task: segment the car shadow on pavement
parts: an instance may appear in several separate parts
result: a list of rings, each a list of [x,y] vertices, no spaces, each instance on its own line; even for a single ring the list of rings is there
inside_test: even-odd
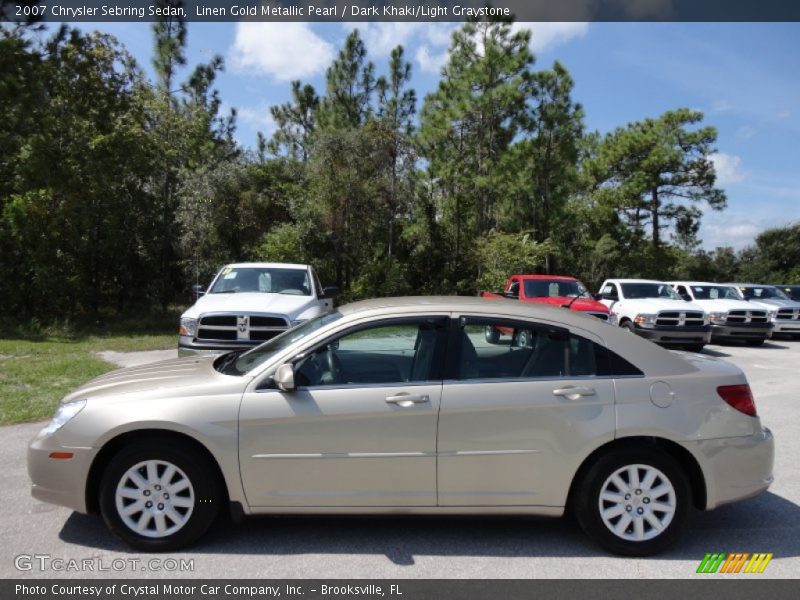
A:
[[[383,554],[395,565],[410,566],[415,564],[415,556],[552,557],[587,557],[608,556],[603,550],[589,541],[572,518],[554,519],[519,517],[305,517],[252,517],[239,524],[223,519],[203,538],[184,552],[191,554],[248,554],[281,555],[327,554],[334,555]],[[782,558],[800,556],[800,506],[772,493],[766,493],[756,498],[705,513],[693,510],[683,537],[675,547],[652,559],[671,560],[700,560],[706,552],[771,552]],[[73,513],[67,520],[59,535],[63,542],[114,552],[129,553],[133,552],[108,531],[100,518]]]

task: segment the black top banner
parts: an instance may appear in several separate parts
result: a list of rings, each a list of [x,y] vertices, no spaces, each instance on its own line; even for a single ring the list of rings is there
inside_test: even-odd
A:
[[[455,22],[473,19],[514,18],[518,21],[561,21],[584,22],[594,21],[711,22],[800,22],[800,0],[495,0],[491,2],[484,0],[429,0],[425,1],[389,0],[370,2],[347,0],[18,0],[0,0],[0,10],[4,22],[106,22],[111,21],[134,22],[150,22],[168,18],[208,22],[257,21],[315,21],[319,22],[350,21],[442,21]]]

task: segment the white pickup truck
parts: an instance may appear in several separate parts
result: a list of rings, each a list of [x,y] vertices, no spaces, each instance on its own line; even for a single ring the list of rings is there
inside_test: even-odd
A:
[[[771,337],[773,328],[770,311],[764,305],[744,300],[735,286],[704,282],[678,281],[669,283],[683,299],[693,302],[704,308],[709,318],[711,329],[711,339],[724,341],[741,340],[748,345],[759,346]]]
[[[237,263],[224,266],[217,274],[206,292],[197,286],[198,297],[195,304],[181,315],[178,348],[180,357],[203,353],[218,353],[254,347],[311,318],[331,310],[338,289],[334,287],[323,288],[313,268],[309,265],[277,263]]]
[[[611,321],[628,330],[661,345],[682,347],[688,350],[699,352],[710,340],[710,327],[704,309],[697,304],[688,302],[680,297],[668,283],[658,281],[638,279],[609,279],[602,284],[598,298],[611,312]]]

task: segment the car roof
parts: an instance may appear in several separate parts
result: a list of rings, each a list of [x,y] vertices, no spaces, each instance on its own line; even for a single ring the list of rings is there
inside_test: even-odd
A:
[[[359,301],[340,306],[338,309],[344,316],[362,312],[391,310],[393,315],[414,314],[424,311],[439,312],[467,312],[480,315],[501,315],[524,318],[540,318],[553,321],[560,321],[565,324],[591,330],[601,326],[603,331],[608,327],[607,323],[593,317],[587,317],[579,312],[542,303],[528,303],[500,297],[494,299],[468,296],[411,296],[409,297],[386,297]]]
[[[747,283],[727,283],[722,285],[727,285],[739,287],[776,287],[776,286],[769,284]]]
[[[308,265],[303,264],[285,263],[254,262],[243,262],[241,263],[233,263],[225,265],[223,268],[274,268],[297,269],[307,269]]]
[[[627,283],[650,283],[663,284],[667,282],[661,280],[643,279],[619,279],[614,278],[610,279],[607,279],[606,282]]]
[[[667,282],[671,285],[677,285],[700,286],[712,286],[731,287],[735,287],[735,284],[720,283],[708,282],[679,280],[681,281],[673,281]]]
[[[537,274],[513,274],[508,278],[519,278],[531,280],[549,280],[572,281],[579,281],[575,278],[570,276],[553,275]]]

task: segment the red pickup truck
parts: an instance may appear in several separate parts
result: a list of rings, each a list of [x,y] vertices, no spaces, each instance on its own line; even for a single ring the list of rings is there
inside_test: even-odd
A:
[[[506,298],[517,299],[524,302],[532,302],[543,303],[588,313],[602,320],[609,320],[609,310],[606,306],[595,300],[582,283],[573,277],[546,275],[513,275],[508,279],[503,293],[482,292],[480,297],[491,298]]]

